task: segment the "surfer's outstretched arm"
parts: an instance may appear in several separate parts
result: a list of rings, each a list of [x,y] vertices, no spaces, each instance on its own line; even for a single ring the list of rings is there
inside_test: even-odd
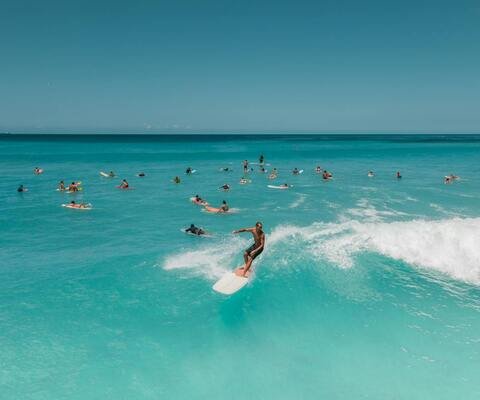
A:
[[[236,234],[244,232],[251,232],[255,229],[253,228],[244,228],[237,230],[233,231],[234,234]]]

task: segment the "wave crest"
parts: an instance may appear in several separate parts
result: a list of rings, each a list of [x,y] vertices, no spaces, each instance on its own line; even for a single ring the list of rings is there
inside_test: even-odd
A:
[[[290,225],[277,226],[267,237],[266,248],[262,257],[268,260],[274,254],[276,264],[285,265],[305,258],[325,260],[341,268],[352,268],[355,264],[355,256],[362,252],[373,252],[420,267],[437,271],[456,279],[479,285],[480,281],[480,218],[452,218],[434,221],[421,219],[397,222],[364,222],[353,220],[336,223],[314,223],[305,227]],[[186,268],[199,268],[211,277],[218,277],[227,270],[233,268],[232,259],[239,256],[247,241],[236,236],[220,244],[208,244],[199,249],[167,257],[163,265],[165,269]],[[278,251],[282,252],[283,256],[278,258]]]

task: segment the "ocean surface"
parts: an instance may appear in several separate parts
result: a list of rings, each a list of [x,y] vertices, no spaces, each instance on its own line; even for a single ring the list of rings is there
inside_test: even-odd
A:
[[[74,136],[2,135],[0,139],[0,399],[379,399],[480,399],[480,135],[348,135]],[[233,229],[252,226],[262,220],[267,237],[265,252],[253,263],[255,273],[249,285],[229,298],[212,291],[212,284],[227,271],[242,264],[242,251],[253,242],[249,234],[231,235]],[[272,182],[252,164],[251,184],[240,185],[242,159],[256,162],[262,153],[270,169],[277,167],[280,176]],[[188,200],[197,193],[214,206],[225,200],[238,212],[227,215],[208,214]],[[58,181],[82,181],[83,191],[74,195],[55,191]],[[193,223],[205,228],[213,237],[192,237],[180,230]],[[60,207],[71,199],[92,203],[92,211],[78,211]],[[317,164],[333,173],[333,179],[325,182],[314,170]],[[115,187],[125,177],[135,190],[122,191]],[[442,183],[445,175],[453,173],[461,178],[450,185]],[[294,185],[288,190],[268,189],[271,183]],[[113,170],[119,178],[102,178],[98,172]],[[30,189],[25,194],[15,192],[19,183]],[[232,186],[228,193],[217,189],[226,182]],[[295,166],[305,171],[297,177],[290,173]],[[32,174],[36,166],[45,169],[41,176]],[[197,170],[191,177],[184,174],[188,166]],[[171,183],[176,174],[182,179],[180,184]],[[233,172],[218,171],[228,166]],[[394,178],[398,170],[404,178]]]

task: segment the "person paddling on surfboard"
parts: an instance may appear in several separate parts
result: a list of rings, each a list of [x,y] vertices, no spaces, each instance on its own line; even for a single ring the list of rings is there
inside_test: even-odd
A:
[[[194,234],[200,236],[200,235],[204,235],[206,232],[201,228],[197,227],[193,224],[191,224],[189,228],[185,229],[185,232],[188,233]]]
[[[264,248],[265,242],[265,235],[263,231],[263,226],[261,222],[256,222],[255,227],[251,228],[243,228],[232,232],[235,234],[246,232],[251,232],[254,238],[254,244],[245,251],[244,256],[245,265],[239,268],[235,271],[236,275],[240,276],[247,277],[253,261],[256,257],[262,253]]]

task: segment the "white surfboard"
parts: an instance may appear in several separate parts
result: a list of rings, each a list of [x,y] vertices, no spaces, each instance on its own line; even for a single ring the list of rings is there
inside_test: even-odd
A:
[[[268,185],[266,186],[272,189],[276,189],[283,190],[289,189],[291,186],[286,187],[284,186]]]
[[[109,174],[102,171],[100,173],[101,176],[109,178],[111,178],[113,177],[109,175]]]
[[[92,210],[92,206],[89,204],[85,207],[79,208],[81,207],[76,207],[69,204],[62,204],[62,207],[69,208],[69,209],[82,210]]]
[[[223,277],[214,284],[212,288],[217,292],[227,295],[230,295],[238,291],[242,288],[249,282],[249,278],[239,276],[232,272],[227,272]]]

